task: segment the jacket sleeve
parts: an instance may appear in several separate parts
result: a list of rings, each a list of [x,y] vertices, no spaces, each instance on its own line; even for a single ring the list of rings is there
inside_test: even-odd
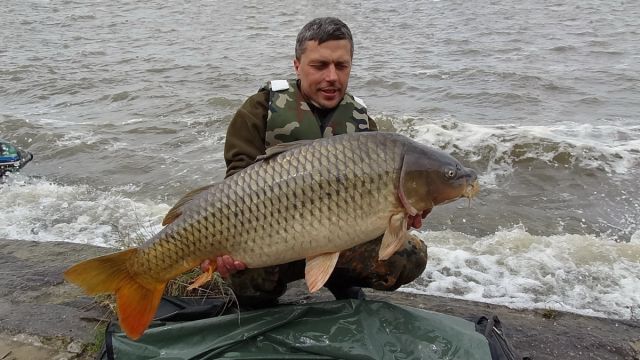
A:
[[[261,91],[256,94],[248,98],[236,113],[228,126],[224,148],[224,157],[227,168],[226,173],[226,178],[254,163],[256,158],[260,155],[264,154],[266,148],[265,144],[266,124],[268,113],[268,91]]]

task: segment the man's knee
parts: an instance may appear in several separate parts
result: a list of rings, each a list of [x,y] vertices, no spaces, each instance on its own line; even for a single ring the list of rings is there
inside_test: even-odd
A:
[[[378,261],[374,271],[376,278],[371,288],[379,290],[394,290],[417,279],[425,270],[428,258],[428,253],[426,244],[416,236],[410,234],[405,246],[385,261]]]
[[[368,287],[373,289],[391,291],[411,282],[421,275],[427,265],[427,246],[417,237],[410,234],[405,246],[385,261],[378,260],[378,254],[381,242],[381,237],[342,252],[338,262],[332,283],[345,283],[343,285]]]
[[[275,304],[277,300],[286,290],[286,282],[282,281],[280,267],[278,266],[269,266],[271,267],[247,269],[236,273],[230,276],[226,281],[233,291],[236,298],[241,305],[252,306],[263,306]]]

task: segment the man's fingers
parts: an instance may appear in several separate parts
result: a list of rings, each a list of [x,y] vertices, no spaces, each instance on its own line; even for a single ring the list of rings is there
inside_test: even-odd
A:
[[[422,227],[422,218],[418,216],[415,216],[413,220],[413,227],[417,229],[418,229]]]
[[[420,228],[422,225],[421,217],[417,215],[412,216],[410,215],[407,220],[407,229],[416,228]]]
[[[226,265],[224,259],[224,257],[219,257],[216,259],[217,265],[217,271],[220,275],[221,277],[225,278],[229,277],[230,273],[229,270]]]
[[[242,261],[234,260],[230,255],[225,255],[216,258],[217,266],[217,270],[221,277],[226,278],[238,271],[245,270],[246,266]]]
[[[407,220],[407,229],[415,228],[418,229],[422,227],[422,217],[417,215],[413,215],[415,216],[409,216]]]
[[[231,271],[235,267],[234,264],[234,259],[230,257],[232,256],[227,255],[223,255],[222,258],[224,264],[227,269]]]
[[[410,215],[408,216],[407,227],[408,229],[413,228],[420,229],[422,226],[422,219],[426,218],[426,217],[431,211],[431,209],[427,209],[418,214],[414,215]]]

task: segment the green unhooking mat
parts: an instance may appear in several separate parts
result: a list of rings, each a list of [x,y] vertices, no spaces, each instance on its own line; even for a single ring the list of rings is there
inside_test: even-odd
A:
[[[244,312],[192,321],[178,322],[154,322],[138,341],[129,340],[114,322],[107,333],[108,358],[121,359],[427,359],[492,360],[487,339],[477,331],[474,323],[456,317],[380,301],[360,300],[342,300],[300,305],[285,305],[262,310]]]

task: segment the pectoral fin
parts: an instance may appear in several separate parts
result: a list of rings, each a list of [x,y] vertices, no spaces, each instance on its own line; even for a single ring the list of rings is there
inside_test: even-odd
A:
[[[388,227],[384,234],[379,252],[379,260],[385,260],[392,256],[395,252],[403,246],[407,238],[407,217],[404,211],[391,216],[390,218]]]
[[[312,257],[306,258],[305,278],[309,291],[314,292],[320,289],[327,281],[333,271],[339,257],[339,252],[332,253],[327,253]]]

